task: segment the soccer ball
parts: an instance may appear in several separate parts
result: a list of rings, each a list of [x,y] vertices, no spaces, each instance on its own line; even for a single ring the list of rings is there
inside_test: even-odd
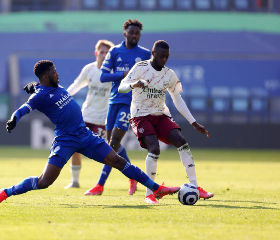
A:
[[[180,189],[177,194],[178,195],[178,199],[181,204],[186,205],[193,205],[198,201],[199,197],[199,191],[195,185],[189,183],[187,184],[183,184],[180,188]]]

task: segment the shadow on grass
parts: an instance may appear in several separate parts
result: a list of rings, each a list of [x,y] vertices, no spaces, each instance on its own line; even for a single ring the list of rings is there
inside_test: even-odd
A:
[[[240,203],[253,203],[268,204],[276,204],[278,203],[265,202],[255,201],[251,201],[235,200],[218,200],[210,199],[212,200],[208,200],[206,201],[215,202],[225,202]]]
[[[279,208],[273,208],[261,206],[253,206],[249,207],[237,206],[221,205],[222,204],[217,205],[211,204],[203,205],[205,204],[199,204],[201,205],[197,205],[197,207],[204,206],[202,207],[218,208],[235,209],[255,209],[272,210],[280,210]]]
[[[90,205],[72,204],[58,204],[61,206],[67,208],[103,208],[101,209],[116,208],[123,209],[123,208],[140,209],[151,209],[155,207],[163,206],[167,206],[167,205]],[[170,206],[169,204],[168,205],[169,206]],[[173,205],[172,203],[171,205]]]

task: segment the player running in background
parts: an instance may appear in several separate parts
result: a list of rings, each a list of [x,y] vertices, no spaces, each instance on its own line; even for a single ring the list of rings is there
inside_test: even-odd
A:
[[[95,51],[96,61],[86,65],[82,70],[78,77],[75,79],[74,83],[71,84],[67,90],[72,97],[74,95],[83,88],[87,86],[89,88],[86,99],[82,107],[82,114],[86,125],[90,130],[104,138],[106,137],[105,122],[112,83],[111,82],[103,83],[100,82],[101,67],[106,55],[111,47],[115,46],[113,43],[107,40],[99,40],[95,47]],[[73,153],[72,159],[70,169],[71,167],[72,182],[68,184],[65,188],[66,190],[68,188],[79,187],[79,177],[81,166],[81,153]]]
[[[183,90],[180,82],[173,70],[165,67],[167,61],[170,54],[169,45],[164,40],[160,40],[154,43],[152,54],[152,59],[138,63],[133,67],[128,75],[122,81],[119,87],[119,93],[129,93],[132,89],[131,117],[130,121],[132,128],[140,143],[141,147],[145,148],[149,151],[146,160],[146,173],[151,179],[155,179],[157,167],[157,163],[160,153],[159,140],[167,144],[174,145],[177,149],[191,184],[197,186],[200,193],[200,198],[208,199],[214,195],[204,190],[200,187],[198,187],[193,158],[188,144],[181,132],[179,127],[172,118],[168,108],[165,103],[166,91],[168,91],[177,109],[192,125],[198,131],[209,136],[209,134],[205,127],[196,122],[180,94]],[[158,203],[151,191],[147,188],[145,200],[146,203],[156,204]]]
[[[112,88],[109,103],[106,127],[107,140],[110,146],[121,156],[130,162],[125,149],[121,144],[121,141],[129,127],[130,111],[130,106],[132,97],[131,93],[127,94],[122,94],[118,92],[118,88],[121,81],[127,74],[130,69],[134,66],[134,64],[141,61],[150,59],[151,55],[150,50],[144,48],[138,45],[138,44],[143,26],[137,19],[133,20],[130,19],[124,23],[123,28],[125,41],[118,45],[110,49],[101,68],[102,72],[100,78],[101,83],[112,82]],[[104,185],[111,171],[112,167],[110,166],[104,165],[98,182],[95,187],[85,192],[86,195],[101,195],[104,189]],[[137,190],[137,182],[133,180],[130,180],[130,184],[129,195],[131,195]],[[111,73],[112,69],[114,73]]]
[[[34,73],[39,79],[40,84],[36,84],[35,93],[31,95],[27,102],[14,112],[11,118],[6,125],[6,129],[10,132],[15,128],[18,121],[25,115],[36,109],[47,116],[55,126],[54,135],[55,137],[53,141],[48,161],[40,177],[33,176],[26,178],[21,182],[11,187],[0,190],[0,202],[5,201],[9,196],[22,194],[32,190],[43,189],[48,188],[58,177],[63,167],[74,153],[78,152],[90,158],[118,169],[128,178],[134,179],[154,191],[154,196],[160,198],[167,194],[172,194],[178,191],[180,187],[168,187],[160,186],[152,180],[137,167],[132,165],[123,158],[116,154],[103,138],[86,128],[82,115],[80,107],[74,99],[62,86],[58,85],[59,81],[59,76],[53,63],[47,60],[43,60],[36,63],[34,67]]]

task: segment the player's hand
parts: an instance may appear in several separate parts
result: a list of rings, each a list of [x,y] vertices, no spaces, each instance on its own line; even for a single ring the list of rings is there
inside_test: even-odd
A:
[[[28,84],[24,86],[23,90],[24,90],[29,94],[33,94],[35,91],[35,87],[37,84],[37,82],[32,82],[28,83]]]
[[[141,80],[141,79],[136,82],[137,83],[132,84],[132,87],[135,88],[144,88],[148,86],[148,84],[145,80]]]
[[[129,71],[124,71],[123,73],[123,77],[126,77]]]
[[[203,134],[207,134],[207,137],[211,136],[209,134],[209,133],[204,126],[196,122],[192,123],[192,124],[195,129]]]
[[[16,126],[16,119],[17,119],[15,115],[12,120],[8,120],[6,124],[6,128],[9,133],[11,133],[11,129],[12,131]]]

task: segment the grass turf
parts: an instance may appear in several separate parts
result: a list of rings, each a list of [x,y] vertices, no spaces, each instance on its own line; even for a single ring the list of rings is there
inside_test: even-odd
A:
[[[57,180],[49,189],[29,192],[25,194],[9,198],[0,204],[0,240],[67,239],[164,239],[236,239],[240,240],[269,239],[279,239],[280,233],[280,151],[212,150],[193,149],[199,185],[207,190],[216,193],[213,198],[205,201],[200,200],[193,206],[185,206],[180,204],[176,196],[167,196],[160,200],[160,205],[148,205],[144,203],[145,188],[139,184],[137,193],[132,196],[127,196],[128,182],[119,171],[113,170],[102,196],[83,196],[85,191],[95,185],[100,173],[101,165],[84,157],[80,180],[81,188],[64,190],[64,186],[70,182],[69,161]],[[0,147],[0,188],[10,186],[21,181],[26,177],[40,175],[48,157],[48,150],[32,150],[25,148],[10,148]],[[158,165],[158,173],[156,179],[158,183],[164,182],[168,185],[178,186],[189,181],[176,151],[162,152]],[[145,163],[146,151],[128,152],[133,164],[145,170]]]

